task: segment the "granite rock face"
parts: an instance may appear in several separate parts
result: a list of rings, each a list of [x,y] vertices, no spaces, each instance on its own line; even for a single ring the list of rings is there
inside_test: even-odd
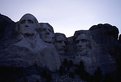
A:
[[[121,64],[120,66],[121,60],[120,61],[121,55],[121,35],[118,40],[118,36],[119,32],[117,27],[109,24],[102,24],[94,25],[88,30],[81,30],[75,31],[74,35],[70,37],[66,37],[65,34],[61,33],[54,33],[54,30],[52,26],[48,23],[38,23],[37,18],[30,14],[26,14],[17,22],[12,21],[11,19],[6,16],[0,14],[0,82],[106,82],[110,80],[110,82],[116,82],[117,78],[119,81],[118,75],[119,73],[119,77],[121,73],[120,68],[121,70]]]
[[[14,32],[13,31],[15,30],[13,30],[15,27],[15,22],[13,21],[8,17],[0,14],[0,39],[5,38],[9,38],[13,37]],[[5,37],[6,36],[8,37]]]
[[[116,62],[117,65],[118,63],[118,69],[120,69],[121,65],[120,67],[121,60],[120,62],[121,54],[120,56],[121,52],[121,50],[120,52],[121,48],[120,40],[118,28],[115,26],[113,26],[109,24],[100,24],[92,26],[89,30],[92,32],[92,36],[95,41],[103,48],[103,52],[106,52],[112,56]],[[118,39],[119,36],[119,41]]]
[[[103,74],[107,74],[115,71],[116,69],[116,65],[115,58],[114,60],[112,56],[111,58],[111,54],[110,54],[103,49],[101,45],[100,47],[100,44],[96,43],[96,42],[92,37],[91,32],[88,30],[79,30],[81,31],[76,31],[74,35],[74,39],[76,51],[77,57],[76,56],[75,61],[79,61],[78,62],[82,61],[84,64],[86,68],[87,65],[87,69],[86,69],[89,73],[94,74],[94,73],[98,67],[99,68],[100,68]],[[110,71],[109,68],[112,68]]]

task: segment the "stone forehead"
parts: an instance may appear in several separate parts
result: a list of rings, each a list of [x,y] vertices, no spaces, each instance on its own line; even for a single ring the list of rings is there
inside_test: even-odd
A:
[[[91,38],[90,32],[87,30],[79,30],[74,33],[74,38],[73,36],[74,40],[81,39],[85,39],[90,40]]]
[[[35,16],[31,14],[28,13],[28,14],[23,15],[20,20],[20,21],[24,19],[30,19],[35,21],[38,22]]]
[[[52,26],[48,23],[39,23],[40,27],[40,30],[42,28],[51,29],[54,34],[54,30]]]
[[[60,37],[62,37],[66,38],[65,34],[61,33],[55,33],[55,38]]]
[[[79,31],[75,31],[74,36],[77,36],[81,34],[90,35],[90,32],[87,30],[77,30]]]
[[[89,40],[90,40],[90,36],[89,36],[85,34],[82,34],[78,35],[79,36],[75,39],[78,40],[82,39]]]
[[[67,39],[65,35],[66,34],[60,33],[55,33],[55,39],[63,40],[61,39],[66,40]]]

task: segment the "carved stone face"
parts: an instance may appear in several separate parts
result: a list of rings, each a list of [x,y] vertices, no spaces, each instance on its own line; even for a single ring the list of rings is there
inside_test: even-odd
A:
[[[20,33],[24,34],[28,33],[26,34],[31,34],[35,33],[35,29],[37,28],[37,21],[35,17],[33,15],[29,14],[26,14],[20,19],[19,24],[19,29]]]
[[[40,22],[40,27],[38,31],[39,31],[40,36],[44,41],[48,43],[52,43],[53,42],[54,34],[52,27],[53,26],[51,26],[47,23],[43,23],[41,24]]]
[[[59,53],[60,54],[64,54],[66,51],[66,43],[67,39],[66,39],[65,35],[59,34],[57,36],[56,34],[55,41],[55,46]]]
[[[77,53],[83,55],[87,54],[88,51],[91,47],[90,43],[91,44],[89,39],[89,35],[84,34],[80,34],[80,36],[79,34],[75,40],[76,45],[76,49]]]

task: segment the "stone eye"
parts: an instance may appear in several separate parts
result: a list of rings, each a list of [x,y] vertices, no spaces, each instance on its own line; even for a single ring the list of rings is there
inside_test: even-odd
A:
[[[48,32],[52,32],[52,30],[51,29],[47,29],[50,31]]]
[[[19,23],[22,24],[26,23],[25,22],[25,20],[23,20]]]
[[[81,42],[86,42],[89,41],[85,39],[81,39]]]
[[[28,20],[29,23],[33,24],[34,22],[32,20]]]
[[[76,40],[75,43],[78,44],[79,42],[79,40]]]

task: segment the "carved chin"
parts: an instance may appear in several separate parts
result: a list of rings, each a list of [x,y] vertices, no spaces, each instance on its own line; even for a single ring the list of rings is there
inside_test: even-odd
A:
[[[76,52],[81,55],[84,55],[88,53],[90,51],[85,50],[81,50],[81,51]]]
[[[63,50],[59,50],[59,54],[64,54],[66,52]]]

